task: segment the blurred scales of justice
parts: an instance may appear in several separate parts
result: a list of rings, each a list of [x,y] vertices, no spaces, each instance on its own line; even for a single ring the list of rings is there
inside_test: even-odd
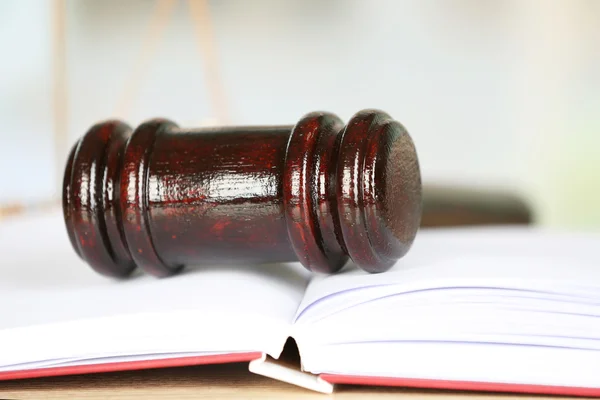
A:
[[[476,187],[440,186],[423,183],[423,211],[421,227],[428,227],[509,224],[531,224],[533,220],[532,210],[524,200],[512,193],[495,190],[481,190]],[[52,9],[53,13],[52,35],[53,53],[53,78],[54,134],[57,182],[62,185],[65,159],[71,144],[68,140],[67,120],[66,33],[66,0],[54,0]],[[227,103],[221,79],[209,7],[206,0],[187,0],[198,47],[204,67],[204,78],[212,111],[213,118],[197,122],[196,126],[226,125],[230,123]],[[134,100],[142,85],[144,72],[156,53],[156,48],[167,27],[177,0],[158,0],[152,13],[143,42],[140,48],[126,85],[116,103],[114,117],[124,117],[128,115]],[[42,203],[0,204],[0,219],[10,216],[33,211],[59,209],[61,200],[56,198]],[[297,110],[301,113],[307,110]]]

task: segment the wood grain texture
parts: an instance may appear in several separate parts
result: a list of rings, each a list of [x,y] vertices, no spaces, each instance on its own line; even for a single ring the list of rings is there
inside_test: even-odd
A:
[[[152,119],[133,129],[122,121],[104,121],[93,126],[72,148],[65,170],[63,184],[63,207],[66,226],[76,253],[99,273],[117,277],[127,277],[137,267],[154,276],[163,277],[180,272],[183,267],[204,264],[239,264],[298,261],[311,271],[335,274],[350,258],[361,268],[372,273],[383,272],[410,250],[420,224],[422,209],[420,169],[416,149],[410,136],[401,124],[381,110],[363,110],[352,117],[346,125],[334,114],[322,112],[307,113],[296,125],[185,129],[166,119]]]
[[[211,365],[192,367],[72,376],[18,381],[0,382],[0,399],[46,399],[51,400],[72,398],[83,399],[211,399],[287,399],[396,399],[401,398],[425,400],[430,399],[463,399],[476,400],[505,398],[516,399],[549,399],[553,397],[427,390],[422,390],[382,387],[338,386],[332,395],[316,393],[297,387],[250,373],[246,363],[241,364]]]

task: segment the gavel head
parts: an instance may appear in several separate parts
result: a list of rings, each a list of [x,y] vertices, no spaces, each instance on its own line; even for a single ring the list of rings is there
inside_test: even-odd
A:
[[[63,210],[68,235],[77,254],[100,274],[118,277],[128,276],[137,266],[154,276],[167,276],[178,272],[185,266],[208,264],[239,264],[299,261],[310,271],[334,274],[351,259],[357,266],[371,273],[386,271],[410,250],[420,225],[422,208],[421,176],[417,154],[411,137],[401,124],[380,110],[364,110],[354,115],[346,125],[335,115],[322,112],[308,113],[294,125],[287,126],[184,129],[165,119],[150,120],[133,129],[123,122],[111,120],[96,124],[72,147],[65,169],[63,187]]]

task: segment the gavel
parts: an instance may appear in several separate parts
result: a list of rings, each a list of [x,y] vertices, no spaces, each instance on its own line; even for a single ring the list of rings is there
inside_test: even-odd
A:
[[[65,224],[72,247],[82,260],[97,272],[110,277],[127,277],[137,268],[156,277],[165,277],[179,273],[185,266],[299,262],[310,271],[327,274],[336,273],[350,260],[367,273],[385,272],[410,250],[420,225],[422,209],[422,187],[419,163],[413,140],[403,125],[381,110],[367,109],[354,114],[346,125],[336,114],[315,111],[305,115],[293,126],[232,126],[185,129],[168,119],[156,118],[147,120],[134,129],[121,120],[106,120],[93,125],[71,148],[64,172],[62,204]]]

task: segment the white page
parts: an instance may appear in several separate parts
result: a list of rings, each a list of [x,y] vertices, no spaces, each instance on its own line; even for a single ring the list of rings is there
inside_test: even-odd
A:
[[[57,211],[52,214],[10,218],[0,222],[0,367],[27,363],[94,358],[111,356],[120,357],[148,354],[148,359],[166,353],[217,353],[262,351],[277,357],[289,333],[289,327],[303,295],[310,274],[297,263],[229,268],[224,266],[189,268],[179,275],[161,279],[142,274],[121,281],[99,275],[77,257],[68,240],[61,213]]]
[[[310,372],[366,376],[465,381],[472,382],[485,382],[595,388],[599,388],[600,365],[598,352],[574,349],[498,344],[425,342],[393,342],[391,343],[362,343],[347,345],[315,347],[309,354],[302,356],[305,369]]]
[[[411,252],[387,273],[372,275],[360,271],[351,265],[340,275],[314,278],[297,313],[294,335],[298,343],[304,367],[311,372],[427,378],[495,381],[504,379],[516,383],[520,378],[535,383],[590,384],[592,376],[600,376],[600,357],[600,240],[599,234],[544,232],[529,228],[465,228],[421,231]],[[547,374],[528,371],[550,361],[562,364],[576,359],[592,371],[583,375],[576,368],[566,375],[564,367],[547,369]],[[544,361],[523,361],[509,371],[499,371],[499,365],[506,367],[505,354],[511,354],[514,359],[525,359],[529,352]],[[415,359],[419,353],[428,360],[425,364]],[[459,360],[449,360],[450,354]]]
[[[347,307],[346,297],[364,294],[360,289],[374,287],[380,294],[381,288],[390,285],[387,290],[395,293],[399,290],[407,291],[465,286],[479,286],[491,288],[538,289],[550,292],[558,290],[559,284],[561,293],[568,292],[579,297],[586,296],[596,299],[600,285],[600,234],[552,232],[527,227],[509,228],[490,227],[486,228],[422,229],[409,253],[387,272],[380,274],[369,274],[350,264],[339,274],[329,276],[323,275],[316,276],[310,283],[296,317],[306,319],[308,311],[318,313],[319,304],[322,300],[328,313],[339,295],[344,295],[341,307]]]

